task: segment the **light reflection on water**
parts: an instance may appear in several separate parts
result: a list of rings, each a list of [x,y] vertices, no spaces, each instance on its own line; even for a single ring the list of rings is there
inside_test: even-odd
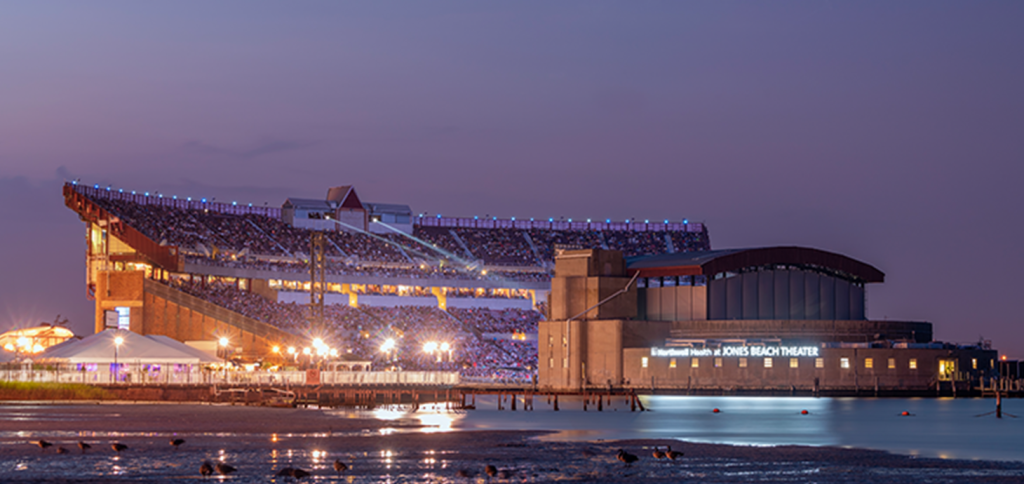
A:
[[[448,411],[441,405],[423,406],[417,411],[395,407],[365,412],[346,410],[345,415],[374,418],[408,424],[421,424],[421,428],[388,428],[387,432],[440,432],[458,430],[540,430],[554,432],[539,439],[546,441],[579,441],[635,439],[677,439],[685,441],[757,446],[798,445],[850,447],[884,450],[906,455],[960,459],[1024,460],[1024,449],[1015,442],[1024,430],[1024,419],[977,416],[993,410],[993,399],[876,399],[792,397],[724,397],[646,396],[641,398],[649,412],[630,412],[628,400],[613,397],[600,413],[592,403],[584,413],[582,400],[562,397],[558,413],[542,398],[536,396],[534,412],[497,410],[497,396],[477,396],[476,411]],[[1012,406],[1023,407],[1018,400],[1004,400],[1004,412],[1013,413]],[[902,411],[909,411],[913,417],[901,417]]]

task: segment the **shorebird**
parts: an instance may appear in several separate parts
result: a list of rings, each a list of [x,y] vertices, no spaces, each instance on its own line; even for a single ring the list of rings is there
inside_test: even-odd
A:
[[[83,441],[79,441],[77,444],[83,454],[89,449],[91,448],[91,445]]]
[[[68,450],[66,448],[62,447],[57,447],[56,452],[58,454],[64,454],[68,453]]]
[[[631,454],[621,449],[618,450],[617,459],[619,460],[628,466],[631,466],[631,464],[639,460],[638,456]]]
[[[119,454],[120,452],[128,449],[128,446],[124,444],[120,443],[112,443],[111,446],[112,450]]]
[[[496,467],[492,465],[489,464],[485,466],[485,473],[490,477],[494,477],[496,476],[498,472]]]
[[[42,440],[34,441],[32,443],[38,446],[41,450],[41,451],[45,452],[45,449],[53,445],[52,443],[41,439]]]
[[[292,473],[292,477],[293,477],[297,480],[307,477],[311,475],[311,473],[307,471],[300,468],[295,468]]]
[[[215,469],[218,473],[225,476],[232,473],[236,471],[237,469],[230,465],[223,463],[216,463]]]
[[[344,463],[339,460],[336,459],[333,464],[333,467],[339,475],[348,469],[348,466]]]
[[[199,469],[200,474],[204,477],[210,476],[214,471],[213,467],[210,462],[203,462]]]
[[[673,451],[670,446],[667,446],[667,450],[666,450],[665,454],[668,459],[674,460],[678,457],[681,457],[685,454],[682,452]]]
[[[179,446],[185,443],[185,441],[186,440],[178,438],[180,439],[174,439],[169,442],[171,446],[172,446],[177,450]]]
[[[661,459],[666,457],[666,454],[658,449],[656,446],[655,449],[652,453],[652,456],[656,459]]]

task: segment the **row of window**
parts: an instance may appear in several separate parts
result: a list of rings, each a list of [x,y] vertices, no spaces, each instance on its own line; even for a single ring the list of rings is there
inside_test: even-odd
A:
[[[777,359],[784,362],[787,359],[766,357],[762,359],[764,368],[774,368]],[[840,368],[847,369],[851,368],[851,363],[850,358],[843,357],[838,360]],[[788,358],[788,366],[791,368],[799,368],[801,358]],[[825,368],[825,358],[814,358],[814,367],[820,369]],[[748,358],[744,357],[737,358],[739,368],[747,368],[749,364]],[[864,368],[870,369],[874,369],[874,358],[864,358]],[[908,362],[908,368],[915,371],[918,367],[918,362],[916,358],[911,358]],[[887,369],[897,369],[896,358],[888,358],[887,363]],[[701,360],[700,358],[690,358],[690,368],[699,368]],[[723,366],[724,358],[716,357],[712,359],[715,368],[719,368]],[[641,357],[641,366],[646,369],[649,364],[649,357]],[[677,368],[677,359],[672,357],[669,361],[669,368]],[[976,369],[976,359],[974,363]]]

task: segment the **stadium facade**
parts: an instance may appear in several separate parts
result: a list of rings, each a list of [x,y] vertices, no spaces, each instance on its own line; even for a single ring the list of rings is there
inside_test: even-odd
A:
[[[630,255],[672,253],[709,249],[708,236],[703,224],[689,222],[533,220],[415,215],[406,204],[363,202],[352,186],[330,188],[324,200],[289,198],[278,209],[68,183],[63,188],[65,203],[86,225],[87,258],[86,295],[95,301],[95,330],[118,327],[142,334],[162,334],[182,341],[211,342],[225,336],[231,340],[230,354],[254,361],[290,346],[303,349],[316,337],[330,341],[331,346],[365,359],[374,359],[376,368],[401,360],[396,366],[432,369],[433,364],[413,357],[422,341],[410,333],[428,332],[455,349],[439,362],[469,368],[465,374],[532,377],[536,370],[536,324],[547,302],[555,246],[592,247],[621,250]],[[382,340],[404,340],[405,356],[389,354],[386,362],[375,349]],[[309,306],[317,292],[324,298],[319,327]]]

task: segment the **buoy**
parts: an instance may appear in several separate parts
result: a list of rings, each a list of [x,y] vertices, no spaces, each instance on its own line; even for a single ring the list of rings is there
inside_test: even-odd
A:
[[[909,411],[903,411],[901,414],[901,416],[910,416],[910,415]]]
[[[718,413],[720,412],[719,408],[714,408],[713,411],[713,413]]]
[[[802,413],[800,414],[805,415],[809,414],[808,410],[805,409],[800,412]]]

